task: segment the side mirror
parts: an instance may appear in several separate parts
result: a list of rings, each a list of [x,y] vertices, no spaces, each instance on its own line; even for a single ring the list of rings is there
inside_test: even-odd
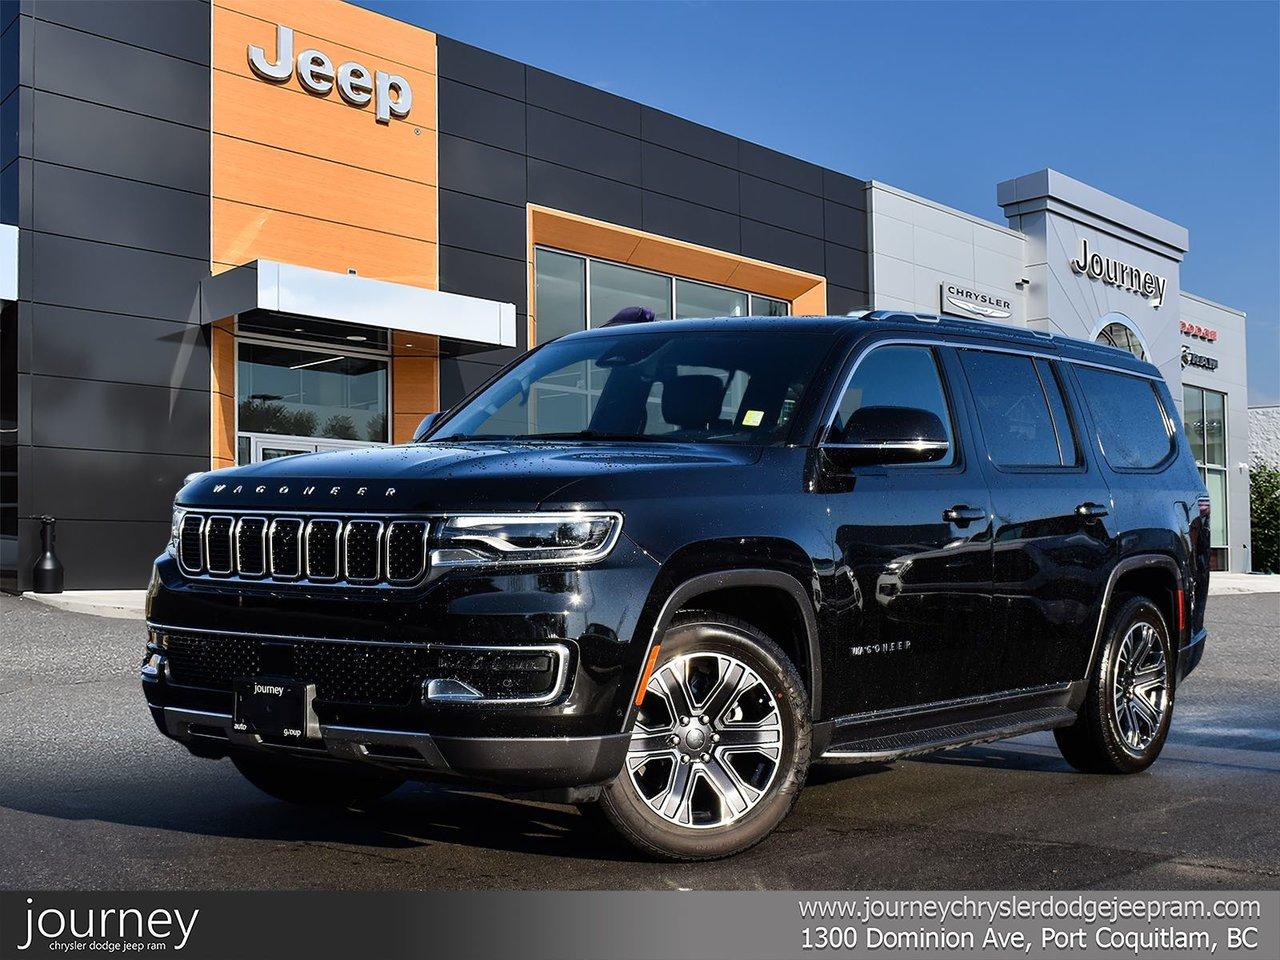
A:
[[[441,418],[444,414],[444,411],[428,413],[422,419],[414,431],[413,442],[418,442],[424,438]]]
[[[887,406],[867,406],[859,409],[852,414],[838,438],[822,445],[821,451],[825,460],[838,471],[858,466],[922,463],[936,462],[945,458],[949,450],[949,443],[943,423],[936,414],[923,409]]]

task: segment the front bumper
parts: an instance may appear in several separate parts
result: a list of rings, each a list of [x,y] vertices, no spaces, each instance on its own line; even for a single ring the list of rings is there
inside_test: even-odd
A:
[[[457,737],[370,728],[320,724],[320,740],[289,744],[267,741],[261,736],[234,730],[231,715],[217,712],[151,705],[152,716],[162,733],[186,745],[192,752],[205,757],[223,757],[239,751],[275,752],[281,755],[320,757],[373,765],[414,776],[455,776],[475,781],[535,789],[584,786],[606,782],[616,776],[623,764],[630,736],[624,733],[590,737],[521,738]]]

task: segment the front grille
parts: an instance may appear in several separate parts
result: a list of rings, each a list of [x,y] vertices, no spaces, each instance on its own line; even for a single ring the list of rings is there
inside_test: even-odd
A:
[[[388,584],[403,587],[416,583],[426,574],[429,525],[427,520],[253,515],[241,516],[187,512],[180,525],[177,554],[183,573],[192,577],[238,577],[250,580],[372,586]]]
[[[236,681],[262,676],[282,677],[316,685],[316,698],[325,702],[364,705],[403,706],[422,702],[427,683],[432,680],[459,680],[486,702],[548,702],[563,693],[568,667],[568,649],[560,644],[527,648],[459,647],[254,636],[198,632],[154,627],[151,639],[166,652],[169,683],[230,692]]]

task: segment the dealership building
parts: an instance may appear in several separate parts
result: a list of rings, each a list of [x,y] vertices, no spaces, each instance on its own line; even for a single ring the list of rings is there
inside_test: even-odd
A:
[[[1112,343],[1156,363],[1172,388],[1212,499],[1214,561],[1220,569],[1249,570],[1245,315],[1182,289],[1178,273],[1190,246],[1187,229],[1050,169],[998,183],[989,221],[872,180],[829,169],[336,0],[6,1],[0,6],[0,331],[1,587],[29,589],[43,515],[54,517],[68,589],[141,587],[168,534],[171,498],[187,473],[303,452],[408,440],[423,415],[452,405],[526,348],[641,304],[661,316],[838,314],[870,307],[941,313]]]

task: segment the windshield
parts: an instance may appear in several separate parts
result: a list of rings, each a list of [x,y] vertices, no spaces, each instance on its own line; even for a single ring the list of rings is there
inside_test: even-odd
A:
[[[489,439],[583,439],[762,444],[782,443],[795,409],[829,346],[829,337],[812,333],[780,333],[776,330],[676,331],[574,338],[553,342],[527,357],[453,416],[430,440]]]

